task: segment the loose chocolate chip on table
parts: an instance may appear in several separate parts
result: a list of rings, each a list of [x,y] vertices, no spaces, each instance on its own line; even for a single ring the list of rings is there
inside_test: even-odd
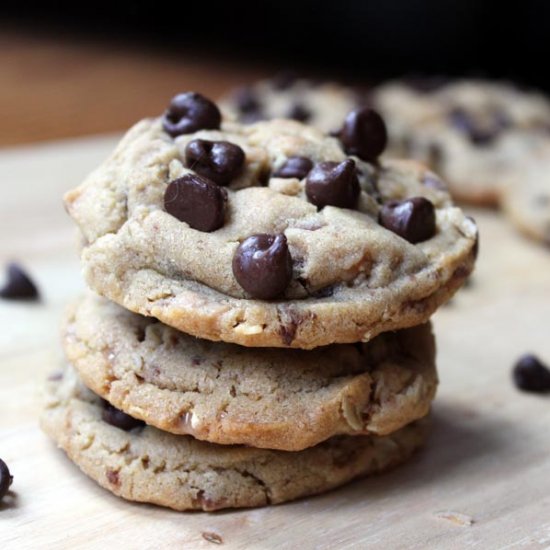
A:
[[[257,234],[247,238],[240,244],[235,253],[232,264],[233,273],[240,286],[255,298],[262,299],[273,299],[283,294],[292,278],[292,260],[286,238],[283,234]]]
[[[21,267],[14,263],[8,265],[7,270],[7,281],[4,287],[0,291],[0,297],[5,299],[14,300],[35,300],[39,299],[39,293],[37,287],[27,274],[23,270]]]
[[[274,177],[285,178],[296,178],[301,180],[306,177],[313,167],[313,163],[309,158],[300,156],[293,156],[295,157],[290,157],[277,169],[273,175]]]
[[[311,119],[312,114],[310,110],[302,104],[298,103],[292,106],[289,110],[287,114],[288,118],[302,122],[306,122]]]
[[[520,389],[528,392],[541,393],[550,392],[550,369],[545,365],[535,356],[530,354],[526,354],[521,357],[514,366],[512,374],[515,385]]]
[[[13,477],[10,473],[9,469],[5,462],[0,458],[0,500],[6,495],[9,489],[13,482]]]
[[[185,165],[199,174],[220,185],[227,185],[240,173],[243,167],[245,159],[245,154],[241,147],[232,143],[225,141],[211,141],[200,139],[194,139],[185,147]]]
[[[368,107],[361,107],[351,111],[346,117],[339,136],[346,152],[351,155],[355,155],[364,160],[373,161],[383,152],[387,144],[387,132],[385,124],[381,116],[374,110]]]
[[[329,161],[316,164],[309,173],[306,180],[306,194],[309,201],[320,208],[329,205],[344,208],[353,208],[356,206],[360,191],[355,162],[351,159],[347,159],[339,163]]]
[[[227,196],[226,190],[208,179],[195,174],[187,174],[170,182],[165,191],[164,200],[165,211],[181,221],[188,223],[191,228],[206,232],[211,232],[223,226]]]
[[[435,214],[435,210],[433,204],[427,199],[423,197],[416,197],[400,201],[390,201],[383,206],[379,214],[379,224],[402,237],[413,244],[427,240],[434,236],[436,231]]]
[[[169,106],[163,116],[163,129],[174,138],[180,135],[192,133],[202,129],[219,129],[221,122],[221,114],[216,104],[202,95],[194,92],[186,92],[175,96],[171,101]]]
[[[140,427],[145,425],[144,422],[133,417],[114,407],[106,401],[103,402],[102,420],[109,424],[125,431],[128,431],[134,428]]]

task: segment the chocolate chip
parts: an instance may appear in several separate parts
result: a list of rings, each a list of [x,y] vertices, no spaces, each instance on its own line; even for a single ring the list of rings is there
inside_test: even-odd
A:
[[[297,74],[294,71],[286,70],[275,75],[271,80],[271,85],[273,89],[281,91],[287,90],[289,88],[295,83],[298,78]]]
[[[387,132],[385,124],[381,116],[374,110],[368,107],[362,107],[353,110],[347,115],[339,136],[346,152],[351,155],[355,155],[364,160],[373,161],[383,152],[387,144]]]
[[[424,177],[422,181],[423,185],[432,189],[446,191],[447,187],[443,181],[433,174],[427,173]]]
[[[7,281],[4,287],[0,291],[0,297],[9,300],[39,300],[39,293],[35,284],[19,265],[12,263],[7,266]]]
[[[308,200],[320,208],[329,205],[344,208],[353,208],[356,206],[360,191],[355,162],[351,159],[346,159],[340,163],[334,162],[324,162],[316,164],[307,176],[305,189]]]
[[[487,145],[494,141],[501,129],[500,124],[482,127],[478,124],[472,115],[462,108],[453,108],[449,114],[451,124],[459,131],[465,134],[472,143],[479,146]]]
[[[226,190],[208,179],[195,174],[187,174],[169,183],[165,192],[164,199],[165,210],[180,221],[188,223],[191,228],[206,232],[214,231],[223,226],[227,196]]]
[[[209,141],[201,139],[194,139],[185,147],[185,162],[186,166],[201,175],[220,185],[227,185],[241,172],[245,159],[244,151],[237,145],[226,141]]]
[[[192,133],[202,129],[219,129],[221,122],[221,114],[216,104],[200,94],[193,92],[189,92],[176,95],[172,100],[168,108],[163,116],[163,129],[174,138],[180,135]]]
[[[289,110],[287,114],[288,118],[302,122],[306,122],[311,119],[312,114],[310,110],[302,104],[296,102]]]
[[[237,108],[241,114],[255,113],[261,110],[261,104],[255,92],[249,87],[242,87],[236,91],[233,97]]]
[[[6,495],[9,489],[13,482],[13,477],[10,473],[9,469],[5,462],[0,458],[0,500]]]
[[[526,354],[521,357],[514,366],[512,374],[515,385],[520,389],[528,392],[541,393],[550,392],[550,369],[545,365],[535,356],[531,354]]]
[[[449,78],[442,76],[435,75],[431,76],[421,76],[413,75],[404,79],[404,83],[410,88],[419,93],[428,93],[437,91],[444,86],[449,83]]]
[[[247,238],[240,244],[235,253],[232,264],[233,273],[240,286],[255,298],[262,299],[273,299],[283,294],[292,278],[292,260],[286,238],[283,234],[257,234]]]
[[[296,178],[301,180],[306,177],[313,167],[313,163],[309,158],[300,156],[293,156],[295,157],[290,157],[277,169],[273,175],[280,178]]]
[[[435,215],[435,210],[433,204],[427,199],[423,197],[417,197],[399,201],[390,201],[383,206],[379,214],[379,223],[384,227],[402,237],[413,244],[427,240],[434,236],[436,230]]]
[[[144,422],[133,417],[116,408],[106,401],[103,402],[102,420],[109,424],[125,431],[128,431],[134,428],[145,426]]]

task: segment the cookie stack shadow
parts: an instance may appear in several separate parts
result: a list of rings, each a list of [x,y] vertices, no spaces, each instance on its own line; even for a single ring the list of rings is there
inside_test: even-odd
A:
[[[67,365],[48,380],[42,427],[87,475],[111,492],[129,500],[153,503],[179,510],[214,510],[275,504],[326,491],[362,476],[383,472],[403,462],[424,443],[428,433],[428,415],[437,385],[434,338],[428,318],[459,288],[473,268],[477,238],[475,224],[454,207],[445,191],[422,182],[436,176],[420,165],[404,161],[377,167],[352,153],[353,127],[348,128],[348,145],[298,123],[280,120],[247,127],[208,119],[210,105],[199,98],[200,126],[186,133],[172,129],[174,113],[184,116],[181,96],[170,117],[142,122],[129,132],[111,158],[65,199],[69,212],[84,234],[83,265],[90,292],[69,306],[62,322],[62,342]],[[220,154],[243,159],[232,177],[237,184],[223,183],[222,203],[206,204],[218,195],[199,193],[201,185],[212,185],[215,173],[204,183],[204,166],[185,163],[191,153],[210,155],[213,144],[225,143]],[[325,190],[334,177],[351,179],[358,190],[343,207]],[[416,217],[416,229],[395,223],[395,208],[406,203]],[[178,202],[185,193],[193,196],[193,212],[185,211]],[[433,228],[426,230],[424,209],[429,202]],[[336,176],[325,165],[331,163],[342,168]],[[316,204],[318,195],[330,202]],[[376,190],[368,182],[376,176]]]

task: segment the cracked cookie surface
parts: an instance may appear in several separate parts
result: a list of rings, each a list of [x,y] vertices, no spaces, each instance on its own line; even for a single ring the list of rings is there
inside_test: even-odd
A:
[[[173,139],[163,131],[160,119],[144,120],[131,129],[111,156],[82,185],[64,196],[68,211],[79,226],[85,240],[82,259],[86,281],[97,292],[135,312],[154,317],[182,331],[203,338],[236,343],[247,346],[312,348],[326,344],[367,341],[380,333],[426,322],[437,307],[450,298],[473,269],[477,227],[454,206],[447,192],[432,184],[439,179],[422,165],[409,161],[384,161],[375,166],[354,157],[360,188],[355,209],[326,206],[320,210],[306,199],[305,179],[271,177],[290,157],[306,157],[314,163],[346,161],[347,157],[338,140],[297,122],[277,120],[245,126],[223,121],[220,130],[203,130]],[[222,227],[211,232],[197,231],[164,210],[163,197],[169,182],[193,173],[182,161],[189,141],[194,139],[223,140],[240,146],[246,155],[243,170],[227,187],[226,216]],[[261,301],[253,298],[239,285],[232,270],[232,260],[242,240],[259,233],[284,235],[292,261],[292,274],[285,292],[275,300]],[[381,203],[424,196],[434,204],[436,224],[435,236],[414,245],[377,223]]]
[[[550,126],[550,102],[541,94],[519,89],[511,84],[478,80],[441,81],[435,89],[424,89],[409,85],[406,81],[392,82],[381,86],[373,93],[372,102],[385,118],[390,136],[390,153],[421,159],[445,178],[454,197],[462,201],[482,205],[495,205],[499,203],[505,186],[511,178],[521,180],[521,164],[532,155],[533,141],[548,134]]]
[[[366,344],[334,345],[311,351],[249,348],[197,339],[177,331],[155,320],[137,315],[103,299],[90,295],[68,308],[62,331],[64,352],[86,385],[117,408],[160,429],[220,444],[245,444],[256,447],[296,451],[316,444],[338,434],[369,434],[386,435],[427,414],[436,391],[435,344],[429,325],[381,335]]]
[[[168,434],[150,426],[124,431],[103,422],[101,399],[85,387],[71,367],[67,367],[63,373],[51,378],[47,383],[45,408],[41,420],[42,427],[80,468],[86,474],[107,490],[128,500],[151,503],[179,510],[201,509],[208,511],[230,508],[261,506],[280,503],[302,497],[327,491],[358,477],[382,472],[406,460],[424,441],[427,435],[427,419],[413,423],[388,436],[340,436],[306,450],[292,453],[239,446],[221,446],[196,440],[189,436]]]

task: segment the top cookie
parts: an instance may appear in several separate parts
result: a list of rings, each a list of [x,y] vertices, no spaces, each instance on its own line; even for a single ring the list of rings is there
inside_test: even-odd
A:
[[[94,290],[133,311],[156,318],[180,330],[199,337],[253,346],[311,348],[325,344],[367,341],[382,332],[424,323],[437,307],[453,294],[473,268],[477,237],[476,225],[453,205],[440,179],[420,164],[406,161],[367,162],[356,155],[373,156],[380,148],[380,136],[369,112],[359,112],[347,122],[339,140],[295,121],[275,120],[246,126],[220,120],[216,106],[196,94],[190,99],[193,109],[180,107],[190,96],[176,98],[163,119],[144,120],[131,129],[108,160],[65,197],[67,209],[82,231],[84,242],[82,257],[86,279]]]
[[[372,103],[383,115],[388,125],[392,153],[416,158],[426,162],[447,180],[452,195],[459,200],[482,205],[496,205],[499,201],[504,187],[518,175],[518,167],[530,153],[534,134],[547,134],[550,124],[550,102],[541,94],[524,91],[505,83],[495,83],[479,80],[462,80],[449,82],[435,81],[393,82],[379,87],[372,95]]]
[[[228,115],[243,123],[253,123],[261,120],[280,119],[294,119],[320,129],[328,133],[339,130],[346,115],[353,109],[364,103],[360,95],[351,89],[333,82],[316,82],[303,78],[296,78],[291,75],[280,75],[274,78],[260,81],[248,86],[242,87],[230,93],[219,104]]]

